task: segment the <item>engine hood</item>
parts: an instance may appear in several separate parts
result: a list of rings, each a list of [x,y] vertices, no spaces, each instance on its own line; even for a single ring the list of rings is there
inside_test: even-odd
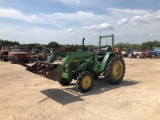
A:
[[[9,50],[1,50],[1,52],[9,52]]]

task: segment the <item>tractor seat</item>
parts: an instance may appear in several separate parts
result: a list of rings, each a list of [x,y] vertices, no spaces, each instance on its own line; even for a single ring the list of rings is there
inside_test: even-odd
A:
[[[98,61],[102,61],[106,53],[106,51],[104,50],[100,50],[98,54]]]
[[[109,46],[105,48],[102,48],[98,53],[98,61],[102,61],[107,51],[108,52],[112,52],[112,48]]]

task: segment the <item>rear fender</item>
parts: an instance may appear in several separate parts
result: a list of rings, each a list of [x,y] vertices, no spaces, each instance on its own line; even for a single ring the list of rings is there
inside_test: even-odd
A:
[[[104,72],[106,64],[110,57],[115,55],[119,56],[120,54],[121,53],[113,52],[107,52],[105,55],[100,67],[99,71],[100,73]]]

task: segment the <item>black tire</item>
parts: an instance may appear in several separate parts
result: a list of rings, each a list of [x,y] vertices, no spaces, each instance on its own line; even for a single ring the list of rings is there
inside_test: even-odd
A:
[[[35,58],[31,58],[30,62],[31,61],[32,62],[36,62],[36,59]]]
[[[132,53],[129,53],[128,56],[128,58],[132,58],[133,57]]]
[[[12,60],[12,57],[10,60],[11,65],[12,64],[16,64],[16,62]]]
[[[108,82],[109,83],[114,85],[117,84],[121,83],[121,82],[123,79],[125,72],[125,64],[123,59],[115,56],[111,57],[110,57],[106,65],[106,68],[104,74],[105,72],[105,78]]]
[[[7,60],[6,56],[3,56],[3,61],[6,62]]]
[[[11,65],[12,64],[17,64],[12,60],[10,60]]]
[[[27,63],[30,63],[30,60],[26,60],[23,62]]]
[[[98,79],[99,75],[100,74],[94,74],[94,79]]]
[[[0,56],[0,61],[3,61],[3,55]]]
[[[67,80],[63,78],[58,82],[63,86],[66,86],[70,84],[70,81]]]
[[[119,57],[123,58],[123,56],[121,52],[119,53],[121,54],[116,54],[116,57]]]
[[[94,78],[93,80],[93,74],[92,73],[87,71],[83,71],[77,78],[77,82],[76,85],[78,89],[82,92],[86,92],[90,91],[93,86],[93,82]]]
[[[152,58],[155,58],[155,55],[153,53]]]
[[[137,55],[136,58],[139,59],[140,57],[140,55]]]

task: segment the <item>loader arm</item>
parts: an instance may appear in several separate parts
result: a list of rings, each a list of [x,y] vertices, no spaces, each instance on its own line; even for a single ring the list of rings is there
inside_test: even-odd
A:
[[[80,61],[88,59],[91,57],[94,59],[94,65],[95,69],[98,69],[98,58],[97,60],[98,56],[96,53],[92,53],[80,52],[72,52],[70,53],[69,53],[66,59],[63,64],[64,69],[65,67],[66,66],[70,64],[70,63],[75,61],[76,60],[80,60]],[[92,61],[90,60],[89,60],[87,61]]]
[[[74,75],[76,75],[81,71],[85,71],[90,63],[91,65],[92,63],[92,67],[93,71],[98,71],[98,57],[97,53],[78,52],[71,52],[67,54],[61,54],[61,52],[58,52],[54,54],[50,60],[52,62],[57,58],[54,56],[58,56],[62,55],[66,56],[66,57],[62,59],[62,64],[58,64],[58,66],[53,70],[49,71],[47,75],[46,76],[46,77],[51,79],[54,80],[59,81],[62,79],[60,78],[68,79],[66,80],[71,81],[71,79],[72,79]],[[76,68],[75,69],[71,69],[71,64],[75,64],[73,63],[77,63],[80,65],[76,65]]]
[[[48,60],[49,63],[53,63],[56,59],[56,58],[60,56],[61,57],[66,57],[68,53],[66,52],[54,52]]]
[[[95,53],[79,52],[71,52],[71,54],[70,52],[64,61],[64,62],[61,67],[60,65],[59,68],[61,68],[62,79],[63,78],[70,80],[71,80],[73,76],[75,76],[79,74],[79,72],[87,70],[87,66],[88,68],[89,64],[93,64],[92,68],[94,72],[95,71],[98,71],[98,55]],[[75,69],[71,69],[70,66],[70,65],[74,63],[79,63],[79,64]]]

